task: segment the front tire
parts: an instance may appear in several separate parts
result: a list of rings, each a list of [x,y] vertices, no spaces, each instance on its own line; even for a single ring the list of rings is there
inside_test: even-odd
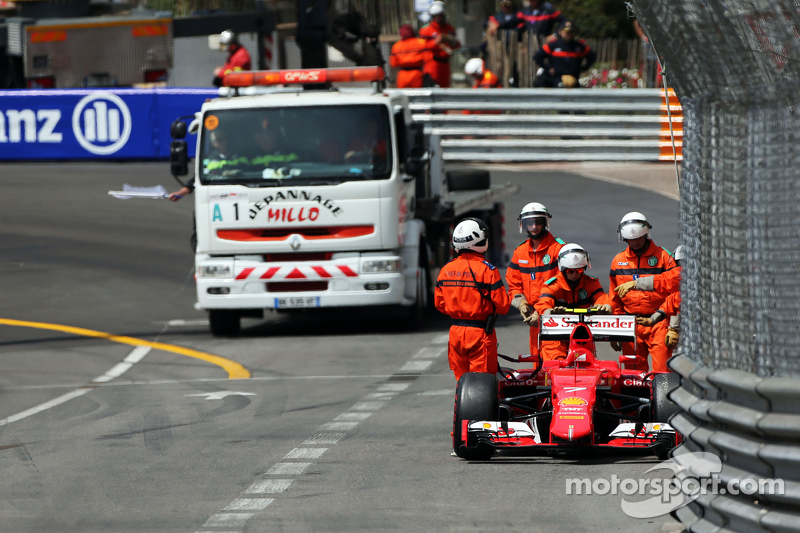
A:
[[[496,375],[485,373],[470,372],[464,374],[460,379],[457,386],[454,410],[453,449],[458,456],[463,459],[484,461],[490,459],[494,453],[494,449],[486,446],[470,449],[466,447],[467,434],[462,434],[463,421],[476,420],[497,420],[499,409],[498,384]]]
[[[658,373],[653,376],[651,405],[652,411],[652,421],[655,422],[667,423],[672,415],[680,411],[678,405],[673,402],[668,398],[668,394],[680,386],[680,375],[671,372],[669,373]]]
[[[235,337],[239,335],[240,331],[240,316],[236,311],[226,310],[209,310],[209,324],[212,335],[216,337]]]

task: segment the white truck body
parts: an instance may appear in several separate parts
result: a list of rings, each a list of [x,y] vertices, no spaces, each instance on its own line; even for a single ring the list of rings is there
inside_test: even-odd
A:
[[[205,103],[190,128],[199,129],[196,164],[194,171],[197,243],[196,250],[197,309],[210,310],[212,333],[238,332],[238,317],[259,310],[316,307],[409,306],[424,307],[431,293],[431,285],[449,252],[449,236],[455,216],[486,206],[497,208],[496,201],[517,191],[513,186],[498,186],[476,191],[449,192],[437,137],[425,137],[424,172],[406,173],[412,120],[406,96],[401,92],[282,91],[273,94],[219,98]],[[312,174],[322,167],[303,163],[303,155],[292,154],[298,161],[260,171],[265,179],[247,178],[249,171],[213,169],[207,157],[210,131],[231,124],[231,116],[247,120],[264,112],[263,127],[273,127],[274,116],[331,110],[336,106],[349,106],[343,116],[368,108],[388,117],[383,153],[388,167],[382,178],[370,178],[368,164],[349,168],[342,179]],[[358,123],[309,125],[315,133],[298,143],[296,134],[292,140],[295,148],[321,149],[320,135],[328,134],[334,141],[359,127]],[[287,122],[285,128],[297,130],[298,125]],[[426,215],[420,216],[420,202]]]

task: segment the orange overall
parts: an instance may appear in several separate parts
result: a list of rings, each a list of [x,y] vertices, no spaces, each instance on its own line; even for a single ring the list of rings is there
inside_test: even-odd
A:
[[[509,295],[513,298],[518,294],[522,294],[531,306],[535,305],[539,297],[540,290],[544,282],[554,276],[558,270],[558,255],[565,242],[554,237],[548,232],[537,249],[533,250],[531,240],[526,240],[515,249],[511,262],[506,272],[506,281],[509,287]],[[547,341],[542,343],[541,354],[544,360],[556,359],[560,353],[560,343],[556,341]],[[531,355],[539,355],[538,336],[539,329],[538,324],[530,329],[530,345]]]
[[[653,276],[653,285],[655,291],[673,293],[680,289],[682,267],[677,266],[663,273]]]
[[[435,295],[435,305],[437,310],[451,317],[452,323],[449,336],[448,355],[450,367],[454,372],[457,382],[465,372],[482,372],[494,374],[497,370],[497,340],[495,332],[488,334],[484,330],[487,319],[494,312],[500,315],[508,313],[510,302],[497,268],[485,261],[482,255],[471,251],[465,251],[444,266],[441,270],[436,284]]]
[[[628,314],[649,318],[664,302],[670,292],[650,291],[629,291],[621,300],[614,290],[618,285],[636,279],[641,276],[654,276],[675,269],[676,265],[671,255],[648,239],[643,252],[639,254],[634,253],[629,247],[618,254],[612,261],[610,272],[609,301],[616,314]],[[653,371],[667,371],[667,362],[672,352],[666,347],[665,338],[668,325],[664,320],[649,328],[637,327],[637,339],[638,349],[634,350],[634,343],[623,343],[623,354],[637,354],[637,366],[643,369],[648,369],[648,351],[652,359]]]
[[[441,44],[432,48],[432,53],[425,63],[424,72],[429,74],[440,88],[450,88],[451,71],[450,66],[450,53],[447,51],[460,48],[460,44],[453,46]],[[449,24],[440,25],[434,21],[419,29],[419,37],[429,40],[433,40],[440,34],[444,34],[455,36],[455,28]]]
[[[473,84],[473,88],[502,88],[502,84],[498,76],[489,70],[485,70],[481,78],[475,80]]]
[[[428,40],[416,37],[412,37],[398,41],[392,46],[390,58],[390,63],[391,67],[398,69],[397,78],[397,88],[421,88],[423,85],[423,68],[426,62],[432,58],[432,54],[430,50],[435,46],[432,40]]]
[[[597,278],[582,274],[575,287],[571,287],[563,272],[559,271],[556,276],[544,282],[539,298],[534,307],[541,315],[547,310],[556,307],[580,308],[587,309],[595,305],[607,303],[607,296]],[[567,357],[568,341],[558,341],[558,353],[555,359],[563,359]]]

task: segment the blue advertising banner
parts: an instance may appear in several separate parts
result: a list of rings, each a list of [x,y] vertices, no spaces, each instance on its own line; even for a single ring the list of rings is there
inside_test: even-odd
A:
[[[166,88],[162,89],[90,89],[68,90],[0,90],[0,160],[59,160],[82,159],[115,160],[138,159],[165,159],[169,158],[170,125],[176,118],[198,112],[205,99],[217,96],[217,89]],[[196,137],[190,134],[186,139],[191,157],[195,155]]]

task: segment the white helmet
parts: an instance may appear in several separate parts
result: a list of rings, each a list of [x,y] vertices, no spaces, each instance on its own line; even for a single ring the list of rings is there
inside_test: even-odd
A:
[[[589,255],[584,248],[577,244],[571,243],[563,246],[560,251],[558,257],[558,266],[560,271],[563,272],[567,269],[582,269],[591,268],[591,263]]]
[[[618,227],[619,240],[622,241],[630,240],[639,238],[643,236],[649,236],[649,231],[652,227],[643,214],[638,212],[630,212],[623,217]]]
[[[432,2],[429,9],[429,13],[431,17],[438,15],[445,15],[445,6],[444,2],[436,0]]]
[[[469,250],[483,254],[488,248],[488,228],[484,222],[475,218],[468,218],[461,221],[454,230],[452,238],[452,242],[455,249],[459,253],[465,250]]]
[[[467,76],[481,76],[484,71],[484,61],[479,58],[472,58],[466,62],[464,70]]]
[[[219,44],[225,47],[232,44],[238,44],[238,35],[232,30],[225,30],[220,33]]]
[[[681,261],[686,258],[685,248],[684,245],[680,245],[678,246],[677,246],[674,252],[674,259],[678,265],[679,267],[681,262]]]
[[[518,217],[520,233],[523,233],[523,228],[527,232],[529,236],[533,236],[526,225],[526,219],[528,223],[533,219],[542,217],[546,218],[545,230],[549,232],[549,221],[552,216],[544,205],[536,202],[532,202],[527,204],[523,207],[519,216]]]

